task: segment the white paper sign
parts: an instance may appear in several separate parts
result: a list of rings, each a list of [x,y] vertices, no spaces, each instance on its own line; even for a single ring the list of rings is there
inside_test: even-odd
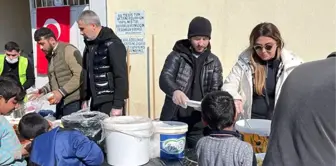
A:
[[[119,35],[144,35],[145,33],[145,12],[143,11],[132,11],[130,12],[116,12],[115,15],[116,33]]]
[[[132,54],[145,54],[146,48],[145,39],[142,37],[129,37],[125,38],[121,38],[122,41],[126,47],[127,48],[129,49],[131,55]]]

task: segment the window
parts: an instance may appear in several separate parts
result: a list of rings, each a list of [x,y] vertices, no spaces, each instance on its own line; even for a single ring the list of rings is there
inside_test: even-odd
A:
[[[89,4],[89,0],[34,0],[34,7],[36,8],[43,7],[47,7],[60,6],[58,5],[56,4],[59,3],[60,3],[61,6],[70,6],[81,5],[85,5]]]

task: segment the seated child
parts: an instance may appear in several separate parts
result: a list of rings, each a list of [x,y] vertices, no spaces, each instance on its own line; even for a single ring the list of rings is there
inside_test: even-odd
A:
[[[27,162],[22,158],[22,154],[25,152],[13,128],[13,127],[3,115],[7,115],[14,110],[19,107],[19,102],[23,101],[24,97],[25,97],[25,93],[21,86],[14,80],[9,77],[5,77],[1,76],[0,79],[0,165],[21,166],[26,166]]]
[[[45,119],[40,115],[36,113],[28,113],[21,118],[18,128],[21,136],[27,139],[32,139],[33,141],[31,146],[30,161],[30,165],[47,166],[55,165],[62,166],[97,166],[102,164],[104,160],[103,152],[98,146],[97,144],[90,140],[85,136],[77,130],[65,129],[58,127],[52,129],[51,124]]]
[[[240,138],[240,134],[233,129],[237,116],[234,100],[228,92],[222,91],[217,92],[213,92],[205,96],[203,100],[201,105],[202,113],[202,119],[205,125],[207,125],[211,130],[209,136],[202,137],[198,142],[196,148],[198,159],[198,164],[201,166],[252,166],[253,158],[254,155],[252,147],[249,143],[243,142]]]

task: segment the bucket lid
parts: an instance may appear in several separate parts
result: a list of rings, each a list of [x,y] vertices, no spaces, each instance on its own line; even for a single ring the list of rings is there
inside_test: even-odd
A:
[[[248,133],[252,134],[256,134],[264,136],[268,136],[270,135],[271,125],[271,120],[259,119],[248,119],[246,120],[248,124],[245,124],[245,120],[241,120],[237,121],[235,125],[235,129],[239,131],[240,132]]]
[[[110,117],[103,120],[104,129],[110,130],[127,131],[128,131],[147,130],[152,128],[152,124],[151,119],[145,117],[135,116],[118,116],[114,117]]]
[[[153,121],[154,129],[155,127],[155,132],[172,133],[183,133],[188,131],[188,125],[186,123],[175,121]]]

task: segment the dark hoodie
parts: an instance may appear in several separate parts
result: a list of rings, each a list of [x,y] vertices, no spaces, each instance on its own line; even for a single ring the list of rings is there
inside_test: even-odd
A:
[[[122,108],[124,104],[124,100],[128,97],[128,80],[127,73],[126,52],[126,48],[122,42],[115,34],[111,28],[103,27],[96,39],[92,41],[84,40],[86,47],[84,51],[83,64],[83,79],[84,84],[81,91],[81,99],[86,100],[92,99],[91,103],[93,107],[98,106],[105,103],[112,103],[112,108]]]
[[[193,71],[189,81],[189,87],[187,90],[186,95],[190,100],[201,101],[204,96],[202,88],[202,72],[204,64],[207,58],[211,52],[210,49],[210,44],[205,51],[201,53],[197,53],[193,51],[191,44],[189,40],[181,40],[177,41],[173,48],[173,50],[177,52],[187,54],[187,62],[189,62],[191,66]],[[201,120],[201,115],[200,111],[196,111],[191,106],[186,109],[179,107],[177,111],[177,120],[187,123],[189,127],[188,132],[188,136],[192,135],[198,138],[192,138],[196,141],[191,141],[187,140],[187,148],[193,148],[198,139],[203,133],[204,126]]]
[[[333,166],[336,162],[336,136],[335,132],[336,128],[336,114],[335,99],[336,86],[335,82],[336,78],[336,67],[334,57],[321,60],[305,63],[295,68],[288,77],[284,83],[274,112],[274,116],[272,120],[270,138],[267,151],[263,165],[266,166]]]
[[[192,83],[187,93],[187,97],[192,100],[201,101],[203,98],[201,83],[202,78],[201,76],[202,68],[206,59],[209,55],[211,51],[210,50],[210,43],[208,47],[204,52],[200,53],[194,52],[191,45],[190,41],[187,39],[184,40],[180,40],[176,42],[173,48],[173,50],[177,52],[186,54],[189,61],[193,69],[193,75],[192,80],[190,80]]]
[[[165,100],[159,120],[168,121],[174,120],[184,122],[188,124],[187,145],[190,148],[194,148],[199,138],[201,138],[204,126],[201,121],[201,115],[200,111],[196,111],[192,108],[185,109],[175,104],[172,100],[173,92],[177,90],[180,90],[186,94],[189,99],[200,101],[207,94],[221,89],[223,84],[223,79],[221,62],[217,56],[211,53],[210,48],[210,44],[204,52],[198,55],[193,50],[189,40],[181,40],[176,42],[171,53],[167,57],[161,72],[159,82],[160,89],[166,94]]]

